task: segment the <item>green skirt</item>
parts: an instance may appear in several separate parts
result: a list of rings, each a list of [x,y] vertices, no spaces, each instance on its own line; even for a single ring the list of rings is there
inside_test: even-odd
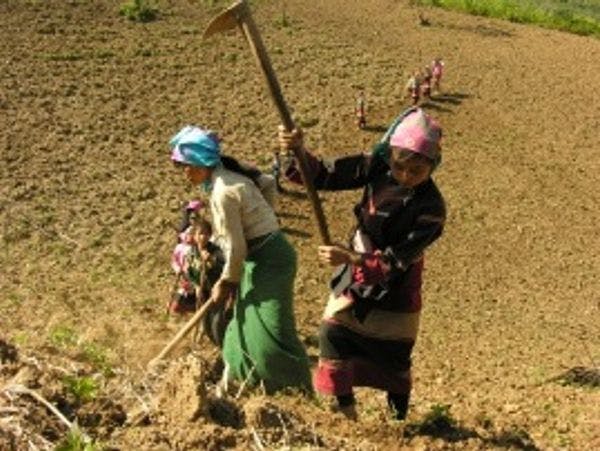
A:
[[[250,251],[244,263],[243,273],[240,285],[240,293],[234,309],[234,315],[226,330],[223,346],[223,358],[228,367],[229,377],[242,381],[246,380],[253,385],[263,383],[268,394],[287,387],[295,387],[312,392],[309,364],[306,352],[297,335],[293,307],[293,286],[296,273],[296,252],[280,231],[273,235],[258,250]]]

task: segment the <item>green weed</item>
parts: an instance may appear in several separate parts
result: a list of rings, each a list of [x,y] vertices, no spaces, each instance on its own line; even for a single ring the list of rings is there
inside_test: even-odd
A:
[[[78,338],[75,332],[71,329],[65,326],[56,326],[51,330],[50,335],[50,342],[55,346],[61,348],[65,348],[76,345],[78,341]]]
[[[100,346],[93,343],[84,343],[82,352],[82,356],[85,360],[91,364],[97,369],[101,371],[106,377],[111,377],[114,373],[112,366],[111,366],[105,350]]]
[[[600,37],[600,3],[593,1],[579,0],[450,0],[416,0],[412,3],[466,12],[470,14],[503,19],[518,23],[526,23],[535,24],[547,28],[556,29],[582,35],[592,35]]]
[[[59,443],[55,449],[55,451],[102,451],[103,447],[93,441],[87,439],[79,429],[75,426],[70,430],[65,438]]]
[[[286,13],[286,5],[285,1],[282,1],[281,6],[281,11],[279,16],[278,17],[275,21],[275,25],[281,28],[286,28],[291,26],[291,23]]]
[[[158,15],[158,10],[154,7],[150,5],[148,1],[144,0],[131,0],[122,4],[119,11],[121,15],[132,21],[146,23],[155,20]]]
[[[63,377],[63,384],[68,392],[75,397],[78,402],[88,402],[94,400],[96,397],[99,389],[97,382],[92,378],[88,376],[81,377],[69,376]]]
[[[111,377],[114,373],[105,349],[101,346],[91,342],[83,342],[74,331],[68,327],[64,326],[56,326],[51,330],[49,338],[51,343],[55,346],[62,349],[77,348],[79,356],[81,359],[89,363],[97,370],[102,372],[105,377]]]
[[[14,335],[13,340],[17,345],[22,346],[26,345],[29,339],[29,336],[27,332],[19,332]]]

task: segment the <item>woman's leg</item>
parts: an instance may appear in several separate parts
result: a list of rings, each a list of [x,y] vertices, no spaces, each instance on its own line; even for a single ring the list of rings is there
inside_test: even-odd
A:
[[[337,402],[337,406],[333,409],[343,414],[347,418],[353,420],[357,419],[356,403],[355,398],[353,393],[345,395],[340,395],[336,396]]]
[[[338,404],[341,407],[347,407],[352,405],[355,404],[355,400],[353,392],[349,394],[345,395],[338,395],[336,396]]]
[[[230,366],[232,378],[242,380],[248,379],[251,384],[263,383],[268,394],[287,387],[296,387],[309,392],[312,391],[308,358],[305,350],[297,334],[293,306],[293,285],[296,269],[296,255],[294,250],[281,233],[267,242],[262,248],[253,252],[248,256],[244,265],[244,273],[240,287],[240,296],[236,303],[234,316],[226,331],[223,346],[223,358]]]
[[[408,411],[410,395],[409,393],[397,393],[387,392],[387,402],[390,409],[395,419],[400,420],[404,420],[406,417]]]

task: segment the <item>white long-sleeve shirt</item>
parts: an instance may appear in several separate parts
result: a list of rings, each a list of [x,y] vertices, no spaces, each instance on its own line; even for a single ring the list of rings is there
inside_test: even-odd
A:
[[[261,175],[259,181],[260,189],[247,177],[219,166],[213,171],[211,178],[212,186],[210,202],[215,237],[222,245],[226,260],[221,277],[225,280],[238,283],[241,279],[243,264],[248,252],[247,241],[270,233],[279,230],[279,225],[273,207],[276,190],[275,182],[273,177],[265,174]]]

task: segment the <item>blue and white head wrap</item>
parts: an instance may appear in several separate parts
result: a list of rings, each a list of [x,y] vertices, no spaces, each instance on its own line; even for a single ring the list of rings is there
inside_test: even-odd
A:
[[[220,162],[220,147],[218,138],[214,132],[194,126],[188,125],[183,128],[172,138],[169,143],[172,150],[171,156],[171,160],[179,163],[202,167],[216,167]]]

